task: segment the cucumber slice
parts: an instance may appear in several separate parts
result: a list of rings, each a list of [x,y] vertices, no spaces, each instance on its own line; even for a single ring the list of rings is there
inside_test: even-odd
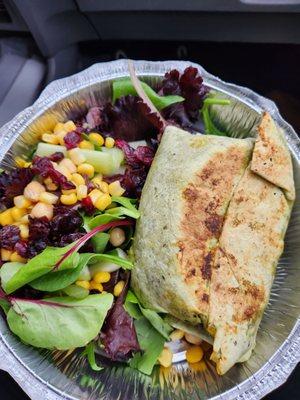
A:
[[[78,150],[85,156],[87,164],[88,163],[94,166],[95,172],[98,172],[108,176],[116,174],[119,170],[120,166],[124,159],[124,155],[121,149],[116,148],[108,149],[103,147],[101,151],[82,149]],[[49,156],[56,152],[61,152],[67,157],[67,151],[66,147],[60,145],[56,145],[40,142],[37,147],[35,155],[42,157]]]
[[[51,155],[56,152],[61,152],[65,155],[67,154],[67,150],[66,147],[59,145],[55,145],[42,142],[39,142],[36,150],[35,155],[42,157],[46,157]]]
[[[94,166],[96,172],[99,172],[105,175],[114,175],[117,171],[119,169],[120,165],[123,160],[123,152],[119,149],[108,149],[104,151],[100,151],[81,149],[82,154],[86,157],[86,162]]]

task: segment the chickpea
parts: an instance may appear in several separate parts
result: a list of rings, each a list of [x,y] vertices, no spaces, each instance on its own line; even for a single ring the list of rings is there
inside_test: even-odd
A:
[[[42,193],[46,191],[45,187],[43,185],[36,181],[32,181],[26,186],[24,190],[24,194],[25,198],[31,201],[36,202],[38,201],[41,194]]]
[[[110,242],[114,247],[118,247],[124,243],[125,239],[126,239],[124,230],[120,228],[116,227],[117,228],[112,229],[110,233]]]
[[[36,218],[40,218],[44,216],[48,218],[48,220],[51,220],[53,216],[53,205],[48,204],[40,202],[39,202],[32,208],[31,212],[31,216]]]

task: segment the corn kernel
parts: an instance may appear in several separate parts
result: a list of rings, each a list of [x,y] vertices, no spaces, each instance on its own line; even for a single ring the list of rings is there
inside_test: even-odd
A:
[[[14,197],[14,203],[16,207],[21,209],[30,207],[32,203],[30,203],[32,202],[23,195],[19,195],[19,196]]]
[[[16,157],[15,160],[15,164],[18,165],[16,166],[21,168],[25,167],[26,163],[26,161],[20,157]]]
[[[58,139],[60,145],[65,146],[64,137],[66,136],[67,132],[63,131],[56,133],[56,135]]]
[[[78,200],[82,200],[83,198],[87,197],[87,195],[88,189],[86,185],[78,185],[77,188],[77,196]]]
[[[113,293],[115,297],[118,297],[122,292],[125,285],[125,282],[123,281],[119,281],[114,287]]]
[[[91,198],[93,205],[95,205],[96,201],[104,194],[98,189],[94,189],[87,195]]]
[[[181,340],[184,336],[184,331],[177,329],[175,329],[170,335],[171,342],[172,341],[176,341]]]
[[[75,164],[69,159],[67,158],[65,158],[60,161],[59,165],[65,167],[71,174],[76,173],[77,169]]]
[[[14,220],[11,214],[11,209],[8,209],[4,211],[0,214],[0,223],[2,226],[9,225],[13,224]]]
[[[53,205],[51,204],[47,204],[42,202],[38,202],[32,209],[30,215],[35,218],[39,218],[44,217],[44,216],[48,218],[48,220],[51,220],[53,216]]]
[[[103,193],[108,194],[109,192],[109,184],[108,186],[107,182],[103,181],[100,181],[99,184],[99,188]]]
[[[90,282],[85,280],[78,280],[77,282],[76,280],[76,285],[89,290],[90,288]]]
[[[77,201],[77,197],[75,193],[70,193],[72,194],[62,195],[61,194],[60,200],[62,204],[67,205],[72,205],[76,203]]]
[[[82,153],[79,148],[76,148],[69,150],[68,153],[69,158],[72,160],[75,165],[79,165],[85,162],[86,161],[86,157]]]
[[[99,290],[97,291],[101,292],[103,291],[103,287],[101,283],[96,283],[98,282],[91,281],[90,284],[90,289],[93,290]]]
[[[110,231],[110,238],[109,240],[111,244],[115,247],[117,247],[121,246],[124,242],[126,238],[124,230],[120,228],[116,227]]]
[[[94,144],[86,140],[83,140],[80,142],[78,147],[81,149],[95,150],[94,149]]]
[[[71,120],[70,120],[65,123],[64,124],[64,129],[68,132],[70,132],[76,130],[76,126],[74,122]]]
[[[64,189],[62,190],[62,194],[67,195],[72,194],[72,193],[76,194],[77,192],[76,188],[72,189],[68,189],[66,190]]]
[[[2,248],[1,249],[1,260],[4,261],[10,261],[11,255],[12,255],[12,251]]]
[[[50,191],[54,191],[58,189],[58,185],[55,184],[52,180],[52,179],[48,177],[44,180],[44,184],[45,184],[47,189]]]
[[[26,259],[20,256],[17,252],[14,252],[11,254],[10,261],[15,262],[17,262],[26,263]]]
[[[109,193],[113,196],[122,196],[124,194],[125,190],[125,189],[122,188],[119,181],[118,180],[113,182],[108,185]]]
[[[42,140],[47,143],[54,144],[56,145],[59,144],[59,138],[54,134],[44,133],[42,136]]]
[[[105,140],[105,147],[108,148],[113,148],[115,143],[115,140],[113,138],[109,137],[108,136]]]
[[[59,122],[59,123],[56,124],[54,128],[53,132],[56,133],[63,131],[65,131],[65,128],[64,123]]]
[[[36,181],[32,181],[25,187],[24,192],[24,196],[29,200],[35,202],[37,202],[39,199],[40,194],[46,191],[45,187],[43,185]]]
[[[29,215],[27,214],[23,216],[20,220],[21,225],[22,224],[26,224],[25,225],[29,223]]]
[[[55,194],[47,192],[42,192],[39,198],[39,202],[40,201],[47,204],[53,204],[57,203],[58,199],[58,195],[57,197]]]
[[[101,211],[103,211],[110,205],[112,201],[110,195],[108,194],[102,194],[97,200],[95,203],[95,207]]]
[[[201,347],[199,346],[193,345],[195,346],[191,346],[186,352],[186,360],[190,363],[195,363],[201,361],[201,360],[203,357],[203,351]]]
[[[18,207],[15,207],[11,208],[11,214],[14,220],[17,221],[24,215],[25,215],[27,211],[25,210],[27,209],[16,208]]]
[[[102,180],[101,178],[97,176],[96,178],[95,176],[92,180],[92,184],[93,183],[99,188],[101,184]]]
[[[111,278],[111,276],[109,272],[104,271],[100,271],[96,273],[93,278],[93,281],[97,283],[108,283]]]
[[[81,174],[85,174],[90,178],[92,178],[94,175],[94,168],[91,164],[85,163],[83,163],[77,167],[77,172]]]
[[[197,345],[201,344],[202,340],[199,337],[186,332],[185,335],[185,337],[186,341],[192,344]]]
[[[164,348],[161,353],[158,359],[159,364],[166,368],[172,365],[173,354],[169,348]]]
[[[71,181],[76,185],[83,185],[85,184],[85,180],[84,179],[81,175],[77,173],[73,173],[72,176]]]
[[[29,236],[29,230],[28,225],[22,224],[20,224],[19,227],[20,231],[20,235],[22,239],[27,239]]]
[[[99,146],[103,146],[104,142],[104,140],[101,134],[92,132],[92,133],[89,134],[89,140],[95,145]]]

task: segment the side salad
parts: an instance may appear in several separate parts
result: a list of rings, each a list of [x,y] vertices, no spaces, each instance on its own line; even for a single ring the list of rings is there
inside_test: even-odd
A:
[[[86,114],[69,121],[57,121],[50,132],[41,132],[40,139],[31,157],[19,156],[14,160],[16,165],[11,171],[3,171],[0,176],[0,216],[1,280],[0,303],[10,329],[25,343],[36,347],[60,350],[82,348],[92,368],[99,371],[102,367],[96,363],[94,351],[96,347],[107,357],[118,362],[124,362],[146,374],[151,374],[155,363],[167,367],[173,362],[169,341],[185,340],[190,344],[185,358],[191,363],[201,362],[204,350],[209,350],[209,346],[201,340],[197,330],[142,306],[130,287],[130,272],[133,262],[130,250],[136,221],[139,217],[138,200],[166,123],[175,124],[187,130],[220,135],[225,135],[214,124],[210,117],[210,107],[214,104],[228,104],[227,100],[216,98],[205,85],[197,69],[189,67],[182,74],[175,70],[166,73],[159,87],[152,88],[135,77],[116,80],[112,85],[112,100],[90,109]],[[128,143],[145,138],[147,145],[134,147]]]

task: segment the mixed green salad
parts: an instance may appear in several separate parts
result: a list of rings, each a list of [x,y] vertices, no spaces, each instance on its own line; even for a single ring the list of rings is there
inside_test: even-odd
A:
[[[172,353],[168,345],[169,341],[186,340],[189,344],[186,357],[191,364],[200,362],[208,346],[202,342],[194,329],[181,326],[150,309],[144,308],[130,288],[130,272],[134,264],[131,252],[135,223],[139,217],[138,200],[166,123],[173,123],[188,130],[224,135],[210,119],[210,105],[215,104],[228,104],[227,100],[215,98],[205,86],[197,69],[189,67],[182,74],[175,70],[167,72],[160,86],[152,88],[145,83],[129,79],[116,80],[112,85],[112,100],[91,108],[86,114],[67,121],[56,121],[50,130],[40,132],[40,139],[31,155],[16,156],[14,168],[0,174],[0,212],[1,282],[0,303],[11,331],[26,344],[41,348],[60,350],[82,348],[94,370],[103,368],[96,362],[94,348],[115,362],[124,362],[146,374],[150,374],[157,363],[167,368],[172,362]],[[147,145],[133,146],[129,143],[145,138]]]

